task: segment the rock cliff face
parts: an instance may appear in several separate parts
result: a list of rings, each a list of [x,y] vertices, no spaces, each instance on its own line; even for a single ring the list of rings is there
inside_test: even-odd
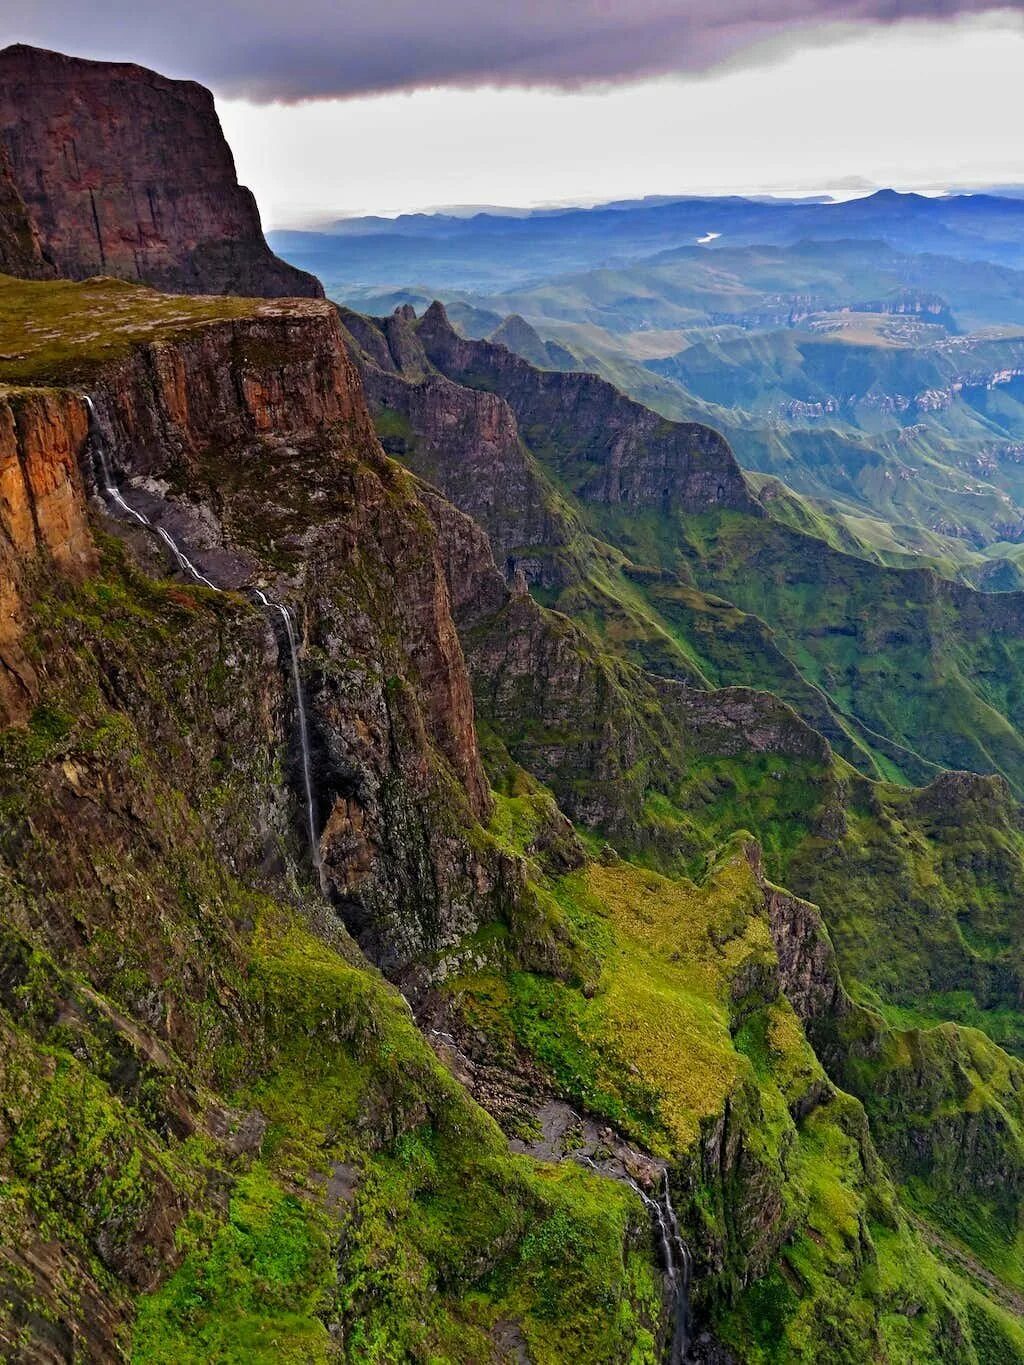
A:
[[[45,258],[58,274],[76,279],[103,274],[143,281],[168,291],[273,296],[322,296],[322,288],[313,277],[284,263],[265,244],[253,195],[237,183],[232,156],[220,130],[211,94],[196,83],[170,80],[139,66],[87,61],[17,44],[0,52],[0,142],[6,150],[11,178]],[[6,256],[11,273],[41,274],[40,258],[29,246]],[[0,217],[13,224],[18,205],[4,190],[0,170]]]
[[[187,547],[200,570],[223,589],[263,583],[273,596],[291,601],[299,622],[301,648],[319,661],[306,678],[320,809],[318,827],[327,882],[346,921],[380,963],[394,972],[476,927],[483,904],[500,916],[515,910],[523,881],[509,858],[466,841],[463,830],[488,814],[491,802],[477,749],[472,691],[451,613],[442,550],[410,477],[383,457],[330,304],[255,304],[250,316],[207,322],[170,341],[143,342],[90,377],[107,466],[134,506]],[[85,401],[75,393],[23,391],[1,408],[3,550],[12,569],[4,615],[4,683],[9,719],[22,715],[34,696],[34,671],[17,647],[25,603],[20,588],[40,555],[80,577],[95,562],[78,462],[92,476]],[[140,532],[140,552],[158,567],[151,538]],[[462,520],[447,503],[438,516]]]
[[[35,229],[14,179],[9,157],[0,141],[0,272],[29,278],[48,278],[54,273],[51,265],[44,259]]]
[[[107,417],[114,470],[143,475],[196,476],[203,460],[216,450],[238,447],[266,439],[308,440],[329,429],[345,452],[378,452],[377,444],[356,373],[342,348],[336,313],[328,304],[290,301],[286,304],[255,303],[244,317],[213,320],[170,339],[141,344],[124,358],[103,366],[92,384]]]
[[[558,560],[570,540],[569,530],[558,512],[553,494],[523,445],[514,413],[501,396],[453,382],[432,368],[415,330],[411,309],[376,322],[344,310],[343,323],[356,344],[364,386],[385,450],[403,461],[421,477],[436,485],[449,500],[486,530],[495,559],[504,569],[514,562],[532,583],[548,587],[560,579]]]
[[[511,406],[527,445],[555,452],[560,471],[578,496],[587,501],[634,507],[674,508],[694,512],[717,506],[761,515],[761,507],[750,494],[728,444],[719,434],[702,424],[669,422],[624,396],[609,383],[593,375],[538,370],[500,344],[461,338],[451,326],[442,304],[434,302],[420,321],[416,333],[430,362],[454,381],[498,393]]]
[[[38,693],[35,668],[20,647],[33,576],[50,564],[72,579],[78,579],[95,566],[96,556],[87,518],[78,458],[88,426],[83,406],[70,395],[0,389],[0,724],[23,717]]]

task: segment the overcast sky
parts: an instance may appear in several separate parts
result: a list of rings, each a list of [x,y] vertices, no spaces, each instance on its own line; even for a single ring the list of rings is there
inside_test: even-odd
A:
[[[1024,3],[996,8],[969,0],[638,0],[302,0],[181,0],[173,6],[128,0],[4,0],[0,35],[89,56],[137,60],[175,76],[191,76],[213,87],[242,180],[254,189],[269,227],[345,212],[387,212],[452,203],[529,204],[597,200],[654,193],[851,189],[861,182],[909,187],[1024,181],[1020,132],[1024,110]]]

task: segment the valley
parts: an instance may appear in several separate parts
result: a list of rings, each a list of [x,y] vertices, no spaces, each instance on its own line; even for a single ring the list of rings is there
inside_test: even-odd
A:
[[[1006,244],[1020,215],[1020,202],[971,195],[948,201],[882,194],[846,205],[745,205],[740,201],[685,201],[653,208],[639,204],[527,219],[418,220],[338,225],[337,236],[279,236],[296,261],[322,269],[333,297],[362,309],[426,308],[436,294],[447,302],[454,324],[469,336],[497,339],[542,368],[595,371],[669,419],[706,421],[727,435],[744,469],[779,479],[834,521],[847,544],[882,563],[924,554],[944,575],[998,590],[1020,585],[1021,490],[1017,476],[1023,429],[1020,410],[1023,276]],[[594,253],[595,266],[567,274],[537,262],[532,276],[500,290],[481,288],[470,264],[479,254],[495,272],[508,260],[523,261],[526,243],[547,248],[562,238]],[[650,249],[716,214],[736,217],[736,230],[699,244]],[[429,252],[459,243],[459,269],[445,267]],[[332,251],[359,275],[331,277]],[[424,271],[428,284],[394,273],[398,269]]]

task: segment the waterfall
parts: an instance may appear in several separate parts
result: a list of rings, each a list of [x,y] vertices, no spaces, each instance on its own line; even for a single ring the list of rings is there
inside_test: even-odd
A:
[[[690,1295],[692,1275],[692,1255],[681,1233],[671,1197],[668,1167],[663,1172],[660,1203],[667,1226],[669,1244],[674,1254],[674,1329],[670,1347],[670,1365],[683,1365],[689,1346],[691,1335],[691,1318]]]
[[[658,1235],[661,1259],[672,1297],[672,1328],[669,1343],[669,1365],[683,1365],[689,1348],[691,1333],[690,1293],[692,1274],[692,1257],[680,1231],[670,1192],[668,1170],[662,1170],[662,1181],[657,1198],[653,1198],[626,1172],[622,1178],[645,1204]],[[604,1174],[588,1154],[580,1154],[580,1160],[599,1174]]]
[[[262,590],[255,588],[252,593],[263,607],[278,612],[284,624],[296,701],[301,754],[309,848],[321,891],[325,889],[324,876],[318,838],[308,723],[298,657],[298,644],[292,616],[288,607],[267,597]],[[88,411],[96,481],[107,500],[158,537],[169,550],[179,569],[191,575],[195,580],[219,593],[224,591],[200,571],[166,530],[153,524],[146,516],[128,503],[114,481],[107,458],[104,438],[93,401],[89,395],[82,395]]]
[[[107,499],[159,537],[170,551],[179,568],[188,573],[204,585],[218,592],[223,591],[207,577],[201,573],[164,528],[156,526],[143,514],[127,502],[114,482],[106,457],[104,441],[93,401],[88,395],[83,395],[89,413],[97,481]]]
[[[324,875],[318,837],[309,734],[304,695],[299,667],[297,639],[292,616],[288,607],[281,603],[270,601],[260,589],[254,589],[254,594],[262,605],[278,611],[283,621],[287,637],[298,719],[309,844],[312,859],[321,890],[325,889]]]

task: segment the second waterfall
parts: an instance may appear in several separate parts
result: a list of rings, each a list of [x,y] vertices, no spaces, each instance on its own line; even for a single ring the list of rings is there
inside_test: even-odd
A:
[[[295,696],[308,843],[312,863],[321,892],[325,889],[323,867],[317,831],[316,804],[308,720],[299,662],[298,639],[290,609],[282,603],[272,600],[258,587],[251,592],[262,607],[279,614],[283,624]],[[90,395],[83,395],[88,413],[95,482],[108,504],[149,530],[170,552],[178,568],[192,577],[200,584],[217,592],[225,591],[200,571],[170,533],[128,502],[115,482],[95,404]]]

